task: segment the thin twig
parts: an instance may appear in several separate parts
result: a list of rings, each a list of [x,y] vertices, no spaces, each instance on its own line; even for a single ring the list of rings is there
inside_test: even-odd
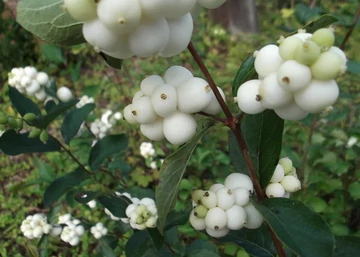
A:
[[[286,257],[286,256],[285,252],[281,243],[272,229],[270,229],[270,233],[276,249],[279,256],[280,257]]]
[[[227,120],[225,119],[220,118],[214,115],[203,112],[198,112],[198,114],[211,118],[218,121],[222,123],[226,123]]]
[[[191,41],[188,46],[188,49],[204,75],[208,83],[221,107],[225,114],[228,119],[233,119],[233,116],[230,110],[226,104],[219,91],[213,79],[197,51]]]
[[[347,43],[349,39],[352,34],[352,33],[358,22],[360,17],[360,4],[359,4],[355,17],[353,23],[345,36],[342,43],[341,44],[339,48],[343,50],[345,49],[346,43]]]

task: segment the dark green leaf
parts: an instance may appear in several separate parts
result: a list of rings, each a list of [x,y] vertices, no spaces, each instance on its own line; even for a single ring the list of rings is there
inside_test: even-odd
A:
[[[248,229],[244,228],[240,230],[234,231],[230,231],[230,233],[224,237],[217,240],[223,242],[232,242],[242,247],[248,253],[252,256],[259,257],[272,257],[276,256],[276,251],[273,244],[271,237],[267,228],[264,225],[259,228],[255,230]]]
[[[205,257],[203,256],[210,257],[219,257],[219,255],[218,254],[206,249],[200,249],[195,251],[194,251],[187,256],[190,257]]]
[[[41,47],[41,51],[47,60],[56,64],[61,64],[66,62],[62,49],[54,45],[47,44],[43,44]]]
[[[82,191],[82,192],[76,195],[75,196],[75,200],[80,203],[82,204],[86,204],[92,200],[97,198],[98,197],[104,193],[99,192],[89,191]]]
[[[60,213],[62,209],[62,205],[61,204],[57,204],[59,205],[56,205],[50,209],[50,210],[47,214],[47,219],[49,223],[55,223],[55,218],[56,218],[58,213]]]
[[[60,115],[64,113],[69,109],[76,105],[79,101],[78,99],[73,99],[69,101],[64,103],[60,103],[51,109],[46,116],[45,116],[39,121],[41,125],[42,128],[45,128],[54,120]]]
[[[337,18],[329,14],[324,14],[326,15],[323,15],[318,19],[304,26],[302,29],[304,29],[309,33],[313,33],[317,30],[321,28],[327,27],[337,21]],[[287,35],[288,36],[298,33],[295,31]]]
[[[169,212],[168,216],[166,219],[164,230],[167,230],[175,226],[182,225],[186,224],[188,222],[190,213],[193,208],[192,205],[188,204],[183,210],[179,211],[171,210],[173,211]]]
[[[39,165],[39,176],[44,182],[51,183],[56,177],[56,175],[53,170],[52,167],[45,163],[46,162],[41,161]]]
[[[316,7],[314,7],[312,8],[307,5],[303,3],[297,3],[295,7],[295,15],[297,19],[300,23],[304,24],[314,17],[320,14],[320,8]]]
[[[156,201],[158,212],[158,227],[161,233],[163,231],[168,214],[174,207],[176,202],[178,190],[180,183],[185,171],[186,166],[195,148],[199,141],[202,137],[214,123],[214,121],[209,119],[204,119],[199,122],[197,132],[193,139],[177,149],[173,154],[166,158],[160,170],[159,179],[159,183],[156,189]]]
[[[245,115],[241,124],[241,129],[245,139],[251,157],[256,170],[259,172],[261,186],[264,187],[269,183],[279,159],[282,145],[282,136],[284,124],[284,120],[278,117],[274,111],[270,110],[268,110],[256,115]],[[241,155],[237,158],[243,158]]]
[[[148,229],[146,230],[149,234],[153,243],[154,247],[158,250],[160,250],[164,243],[164,236],[160,234],[160,233],[157,228],[151,228],[153,229]]]
[[[36,116],[41,117],[41,112],[38,106],[30,99],[26,97],[22,94],[15,88],[13,87],[9,87],[9,97],[12,103],[12,104],[18,112],[19,112],[21,116],[23,116],[27,113],[34,113]]]
[[[45,107],[46,112],[49,113],[55,106],[56,108],[56,104],[55,101],[51,100],[50,100],[46,102]]]
[[[211,242],[209,240],[201,239],[196,239],[196,240],[192,242],[192,243],[187,249],[187,253],[189,256],[193,256],[191,254],[194,252],[205,249],[213,254],[217,252],[217,250],[216,245],[215,245]]]
[[[354,236],[337,236],[336,238],[335,236],[336,242],[336,246],[335,251],[333,255],[333,257],[351,257],[360,256],[360,237]]]
[[[132,203],[131,202],[127,197],[111,196],[101,196],[96,199],[106,208],[116,217],[126,217],[125,211],[128,205]]]
[[[242,64],[237,72],[233,82],[232,91],[233,96],[237,95],[238,88],[245,82],[249,80],[257,78],[257,74],[254,65],[255,58],[252,54],[247,57],[247,58]]]
[[[25,153],[34,153],[60,151],[60,146],[56,139],[50,136],[46,144],[40,141],[39,138],[28,138],[29,133],[21,133],[23,134],[18,133],[14,130],[6,130],[0,138],[0,148],[3,153],[7,155],[17,155]]]
[[[92,148],[90,152],[89,159],[89,164],[91,168],[92,171],[96,171],[106,158],[114,154],[120,153],[120,152],[125,150],[127,148],[128,142],[127,137],[123,134],[119,134],[117,135],[109,135],[97,141],[97,142]]]
[[[123,61],[122,59],[118,59],[110,56],[102,52],[100,52],[100,54],[107,64],[112,67],[116,69],[121,69]]]
[[[71,17],[69,13],[64,11],[63,4],[63,0],[27,0],[25,1],[19,1],[17,8],[17,20],[24,28],[43,40],[52,44],[64,46],[69,46],[79,44],[85,42],[82,33],[82,22],[76,21]]]
[[[350,73],[357,74],[355,75],[360,75],[360,62],[352,60],[349,60],[347,64],[347,71]]]
[[[139,231],[135,233],[134,233],[127,242],[126,246],[125,247],[125,252],[126,256],[137,257],[157,257],[157,251],[153,244],[153,243],[149,234],[145,231]]]
[[[80,167],[74,171],[66,174],[58,178],[51,183],[47,188],[44,194],[44,205],[46,208],[53,204],[56,201],[62,196],[66,193],[72,189],[77,186],[85,180],[89,178],[89,175],[87,171]]]
[[[71,139],[73,139],[77,134],[82,124],[90,113],[92,112],[95,107],[95,104],[91,103],[83,106],[83,107],[72,110],[68,113],[66,115],[63,121],[61,129],[61,133],[64,139],[65,143],[69,143]]]
[[[99,241],[100,245],[99,243],[99,250],[102,255],[102,256],[107,257],[115,257],[117,256],[114,252],[113,250],[107,242],[101,238]]]
[[[44,244],[40,247],[39,246],[41,245],[39,244],[38,243],[38,247],[41,249],[40,252],[40,257],[48,257],[49,255],[48,249],[49,241],[49,236],[47,235],[43,235],[40,241],[38,241]]]
[[[118,170],[121,174],[124,177],[128,176],[128,175],[131,171],[131,166],[129,164],[122,160],[116,160],[109,163],[108,166],[109,169]]]
[[[299,201],[283,198],[274,198],[264,200],[262,205],[258,204],[254,202],[254,206],[260,211],[269,225],[276,234],[279,239],[288,247],[297,254],[302,257],[327,257],[331,256],[335,243],[330,228],[320,215],[316,213]]]
[[[241,152],[237,141],[235,136],[232,131],[229,131],[229,138],[228,142],[229,146],[229,152],[231,160],[231,162],[234,166],[236,172],[239,173],[248,174],[248,168],[245,162]]]

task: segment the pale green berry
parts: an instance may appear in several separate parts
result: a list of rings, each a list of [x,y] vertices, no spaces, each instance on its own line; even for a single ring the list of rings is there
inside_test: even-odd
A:
[[[319,80],[330,80],[334,79],[345,72],[346,71],[346,67],[343,63],[343,61],[341,57],[337,54],[332,52],[327,51],[327,52],[322,53],[315,63],[312,64],[310,68],[313,78]]]
[[[189,220],[192,227],[197,230],[204,230],[206,227],[205,220],[204,218],[200,218],[194,215],[194,210],[192,210],[190,214]]]
[[[279,159],[278,164],[282,166],[284,170],[285,175],[286,175],[290,172],[293,167],[293,164],[290,158],[286,157]]]
[[[295,57],[295,51],[298,45],[302,43],[304,41],[298,37],[293,35],[294,36],[292,36],[285,38],[280,38],[279,43],[279,53],[282,59],[285,60],[293,60]]]
[[[216,207],[218,203],[218,199],[217,198],[216,193],[215,193],[211,191],[205,191],[201,198],[201,204],[205,206],[206,208],[210,209]]]
[[[280,182],[283,187],[287,192],[292,193],[297,191],[301,189],[301,183],[299,179],[291,175],[286,175],[281,182]]]
[[[64,0],[64,6],[65,8],[75,20],[83,22],[89,21],[97,18],[97,1],[95,0]]]
[[[311,38],[311,40],[321,47],[322,51],[326,51],[334,44],[335,40],[334,30],[331,28],[321,28],[314,32]]]
[[[202,190],[196,189],[198,190],[193,190],[191,194],[191,197],[193,201],[197,204],[201,204],[201,199],[203,195],[205,192],[206,191]]]
[[[138,215],[142,215],[145,210],[146,212],[146,206],[142,204],[141,204],[137,206],[136,206],[135,210]]]
[[[194,209],[194,216],[198,217],[199,218],[205,218],[206,214],[207,216],[208,209],[209,208],[207,208],[203,205],[197,205]]]
[[[306,65],[310,65],[312,64],[319,58],[321,51],[320,47],[314,42],[309,40],[307,40],[302,43],[298,45],[295,51],[295,60],[300,63]]]

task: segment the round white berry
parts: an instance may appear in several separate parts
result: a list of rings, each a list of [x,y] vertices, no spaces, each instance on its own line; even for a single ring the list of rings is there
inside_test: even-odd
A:
[[[225,211],[222,209],[218,207],[214,207],[210,209],[209,209],[205,218],[205,222],[206,228],[209,228],[214,230],[218,230],[223,228],[226,227],[227,220]]]
[[[309,112],[302,109],[296,104],[294,100],[291,101],[291,102],[287,104],[274,109],[275,113],[281,118],[285,120],[301,120],[305,118],[309,113]]]
[[[206,232],[211,236],[217,238],[222,237],[228,234],[230,230],[228,229],[230,228],[225,227],[224,228],[216,230],[208,228],[206,228]]]
[[[285,175],[286,175],[290,172],[293,167],[293,164],[290,158],[286,157],[284,157],[279,159],[278,164],[282,166],[284,170]]]
[[[284,178],[285,174],[284,168],[279,164],[277,164],[277,165],[272,176],[270,180],[271,183],[277,183],[279,182]]]
[[[286,175],[281,182],[280,182],[283,187],[287,192],[292,193],[297,191],[301,189],[301,183],[299,179],[291,175]]]
[[[155,205],[155,201],[153,199],[146,197],[144,198],[142,198],[139,203],[145,205],[143,206],[148,206]]]
[[[26,76],[30,77],[32,79],[36,79],[37,72],[36,68],[31,66],[28,66],[24,68],[24,72]]]
[[[267,45],[262,48],[257,52],[255,52],[255,60],[254,64],[256,72],[260,75],[260,76],[265,77],[272,73],[277,71],[282,63],[283,63],[283,60],[279,54],[279,50],[278,46],[270,44],[271,45]]]
[[[176,145],[180,145],[188,141],[195,135],[196,131],[197,123],[194,117],[190,114],[183,113],[178,111],[163,119],[163,131],[166,139],[172,144]]]
[[[41,86],[40,85],[36,80],[32,80],[29,86],[25,88],[26,92],[30,95],[33,95],[41,90]]]
[[[65,102],[69,101],[72,97],[72,93],[69,88],[68,88],[64,86],[58,89],[56,94],[59,100],[63,102]]]
[[[226,188],[233,189],[238,187],[242,187],[247,189],[248,191],[253,192],[254,188],[253,189],[253,184],[249,176],[241,173],[233,173],[226,177],[224,184]]]
[[[144,95],[151,97],[152,95],[153,90],[158,86],[164,84],[165,84],[165,82],[160,76],[156,75],[151,75],[142,80],[142,81],[140,85],[141,91],[143,94]]]
[[[162,117],[166,117],[170,115],[176,111],[178,102],[177,93],[176,88],[168,84],[161,84],[163,85],[158,85],[153,91],[152,93],[151,100],[154,110],[158,115]]]
[[[197,0],[197,3],[203,7],[210,9],[214,9],[219,7],[227,1],[225,0]]]
[[[254,207],[252,203],[250,203],[245,206],[244,207],[246,213],[247,219],[245,224],[243,226],[249,229],[255,229],[259,228],[262,224],[263,220],[263,217],[259,211]]]
[[[193,74],[187,69],[181,66],[173,66],[169,68],[168,68],[165,73],[164,76],[164,80],[166,84],[169,84],[175,87],[177,87],[183,84],[189,80],[189,79],[193,78]]]
[[[241,229],[244,225],[247,219],[247,216],[244,208],[240,206],[236,205],[233,205],[232,207],[226,210],[226,218],[227,222],[226,227],[227,227],[232,230],[237,230]]]
[[[241,85],[238,89],[237,94],[237,103],[241,111],[248,114],[257,114],[265,110],[265,107],[261,104],[260,100],[259,91],[259,87],[262,81],[260,80],[249,80]]]
[[[153,108],[152,105],[150,97],[146,96],[143,96],[133,102],[131,106],[132,109],[132,113],[135,117],[135,119],[138,123],[143,124],[148,124],[154,122],[155,122],[158,117]]]
[[[201,204],[205,206],[208,210],[209,209],[216,207],[218,203],[218,199],[217,198],[216,193],[215,193],[211,191],[205,191],[202,196],[200,200]]]
[[[141,133],[149,139],[155,141],[160,141],[164,139],[163,124],[163,120],[162,118],[158,118],[157,120],[151,123],[147,124],[142,124],[140,125],[140,129]]]
[[[226,187],[222,184],[213,184],[209,189],[208,191],[212,191],[212,192],[216,193],[218,189],[219,190],[221,188],[222,188]]]
[[[212,91],[212,98],[209,105],[202,110],[202,112],[209,114],[215,115],[219,114],[222,110],[222,109],[217,99],[216,98],[214,93]],[[226,103],[226,98],[225,94],[221,88],[219,87],[217,87],[219,91],[221,96]]]
[[[241,187],[237,187],[232,190],[232,191],[235,198],[235,204],[241,206],[245,206],[250,200],[250,192],[247,188]]]
[[[325,108],[334,104],[339,94],[339,89],[337,84],[334,80],[326,81],[312,80],[308,86],[302,90],[294,93],[294,98],[297,105],[304,110],[313,113],[317,113],[323,111]]]
[[[197,230],[204,230],[206,227],[205,223],[205,219],[201,218],[198,218],[198,217],[194,215],[194,210],[192,210],[190,214],[189,220],[192,227]]]
[[[285,193],[284,187],[279,183],[270,183],[266,188],[265,192],[268,198],[270,198],[283,197]]]
[[[295,92],[304,88],[310,83],[312,77],[310,69],[308,66],[301,64],[293,60],[291,60],[284,62],[279,68],[279,69],[277,73],[277,80],[279,84],[284,90],[292,92]]]
[[[49,77],[47,73],[43,72],[38,72],[36,78],[37,81],[40,85],[45,86],[49,83]]]
[[[231,207],[235,204],[235,198],[232,192],[232,190],[225,187],[221,188],[216,191],[217,202],[217,206],[222,209],[225,210],[229,209]]]

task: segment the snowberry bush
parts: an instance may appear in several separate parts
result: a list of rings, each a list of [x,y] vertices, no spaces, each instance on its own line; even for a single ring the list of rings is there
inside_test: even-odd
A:
[[[52,81],[46,73],[37,71],[35,67],[15,68],[10,71],[8,81],[9,98],[18,115],[13,116],[1,111],[0,122],[7,128],[0,138],[0,148],[4,154],[13,155],[59,151],[65,153],[74,162],[75,168],[68,166],[64,175],[46,177],[48,185],[43,196],[44,213],[27,216],[19,229],[27,239],[38,240],[38,247],[46,248],[51,237],[58,237],[68,246],[78,246],[89,234],[93,240],[98,240],[96,251],[103,256],[115,256],[120,240],[126,240],[125,256],[188,256],[189,246],[179,252],[175,247],[178,236],[177,226],[190,224],[192,228],[218,244],[231,241],[253,256],[341,257],[343,251],[350,253],[354,248],[356,238],[335,238],[323,218],[300,201],[291,199],[291,195],[303,187],[289,158],[280,158],[284,120],[300,120],[309,115],[321,112],[334,104],[339,96],[339,87],[335,79],[345,72],[347,59],[343,51],[335,46],[335,33],[329,26],[336,20],[333,16],[325,15],[297,32],[280,38],[277,44],[266,45],[245,60],[234,77],[233,94],[239,108],[234,109],[225,101],[230,97],[225,90],[216,84],[191,40],[194,27],[190,11],[197,5],[212,9],[221,6],[226,0],[103,0],[97,1],[83,0],[45,1],[29,0],[18,2],[18,19],[21,25],[44,40],[63,46],[70,46],[86,42],[110,64],[119,69],[120,59],[156,57],[163,58],[174,56],[187,49],[203,74],[197,77],[181,63],[169,65],[162,74],[144,75],[142,81],[135,81],[136,92],[123,110],[106,110],[99,119],[88,119],[95,114],[95,100],[85,95],[78,99],[70,89]],[[180,185],[193,152],[205,134],[213,133],[214,124],[228,128],[231,172],[205,190],[196,188],[188,197],[188,207],[176,209]],[[131,171],[125,160],[133,157],[133,152],[128,151],[128,135],[108,133],[117,123],[126,122],[149,140],[174,145],[176,150],[165,158],[156,177],[156,191],[144,190],[145,194],[133,196],[135,186],[126,184],[122,174]],[[84,217],[74,208],[72,213],[60,214],[65,202],[82,204],[92,212],[102,207],[104,219],[98,220],[91,215]],[[153,162],[156,154],[152,142],[144,142],[140,145],[140,155]],[[102,185],[103,176],[110,176],[119,191],[103,186],[98,189],[93,184]],[[74,155],[73,138],[86,142],[80,146],[83,156]],[[196,256],[209,256],[208,248],[200,246]],[[60,116],[61,128],[54,132]]]

